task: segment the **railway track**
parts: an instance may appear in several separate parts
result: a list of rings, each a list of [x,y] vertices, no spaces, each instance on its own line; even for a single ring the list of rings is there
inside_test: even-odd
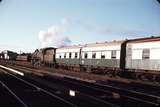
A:
[[[116,87],[114,86],[118,87],[117,86],[123,89],[124,89],[124,88],[129,90],[133,90],[137,92],[146,93],[149,95],[149,94],[153,96],[159,96],[160,98],[160,86],[151,85],[139,83],[132,82],[126,83],[118,81],[113,81],[109,80],[105,81],[98,81],[96,82],[102,85],[108,85]]]
[[[52,77],[48,76],[39,77],[35,76],[31,77],[30,75],[30,78],[35,79],[38,81],[41,81],[41,83],[47,80],[47,82],[51,82],[52,86],[54,82],[58,87],[59,83],[64,86],[70,88],[70,89],[79,91],[87,95],[93,96],[103,100],[106,101],[110,101],[110,102],[124,107],[125,106],[127,107],[128,105],[137,106],[158,106],[159,104],[159,103],[155,101],[158,101],[157,97],[153,96],[150,96],[143,93],[131,92],[127,90],[123,90],[119,88],[115,87],[108,86],[110,87],[103,86],[100,84],[95,84],[97,85],[90,83],[86,83],[86,82],[73,79],[67,78],[56,78],[56,79]]]
[[[7,96],[5,100],[8,100],[9,95],[12,96],[13,96],[13,98],[17,103],[18,107],[41,107],[50,107],[54,106],[59,107],[83,107],[92,106],[111,107],[118,107],[117,105],[109,103],[91,96],[88,96],[84,94],[77,92],[76,95],[77,93],[76,97],[70,96],[69,97],[68,92],[66,88],[58,89],[52,86],[52,88],[49,87],[36,81],[24,76],[15,75],[3,69],[3,70],[0,71],[4,73],[0,75],[0,81],[3,87],[1,87],[2,89],[5,88],[5,93],[7,93],[8,97]],[[6,107],[5,105],[4,107]],[[5,86],[7,87],[4,87]],[[22,106],[19,106],[20,105]]]
[[[28,76],[27,77],[28,81],[34,82],[39,81],[41,81],[41,84],[42,86],[47,83],[47,84],[51,84],[47,87],[52,87],[52,89],[56,87],[59,87],[60,89],[64,89],[67,87],[68,89],[75,90],[77,94],[85,97],[83,98],[87,98],[96,99],[102,102],[109,102],[109,104],[113,103],[121,107],[129,107],[127,106],[134,107],[138,107],[151,106],[149,107],[156,106],[154,107],[159,106],[159,104],[160,98],[157,96],[136,90],[133,89],[133,86],[129,91],[129,89],[126,84],[126,86],[124,90],[124,86],[118,86],[118,82],[117,85],[110,82],[110,84],[90,83],[83,81],[73,79],[64,77],[65,78],[54,78],[48,75],[46,75],[42,77],[40,76],[30,75]]]
[[[104,85],[96,83],[90,83],[83,81],[73,79],[69,78],[64,78],[61,80],[59,80],[60,83],[60,81],[65,85],[71,87],[76,90],[77,89],[82,92],[86,94],[94,96],[101,99],[105,101],[109,101],[116,104],[121,106],[124,107],[128,107],[128,104],[130,107],[141,106],[139,107],[150,106],[159,106],[159,101],[160,97],[156,96],[154,96],[144,93],[142,93],[125,89],[118,87],[114,87],[110,85]],[[42,77],[49,81],[55,82],[55,84],[57,80],[49,76],[45,76],[47,77]]]
[[[61,106],[65,107],[66,105],[70,107],[75,107],[75,105],[55,95],[39,87],[17,77],[11,74],[7,73],[8,74],[1,74],[0,83],[1,83],[3,87],[1,87],[6,89],[5,93],[7,93],[13,95],[17,100],[17,102],[21,103],[22,107],[37,107],[35,106],[42,107],[54,105],[57,106]],[[7,101],[9,97],[8,95],[5,100]]]
[[[26,105],[22,102],[21,101],[7,86],[2,82],[0,81],[1,86],[0,89],[1,94],[0,95],[1,103],[0,101],[0,106],[3,107],[12,107],[10,106],[18,107],[22,107]]]

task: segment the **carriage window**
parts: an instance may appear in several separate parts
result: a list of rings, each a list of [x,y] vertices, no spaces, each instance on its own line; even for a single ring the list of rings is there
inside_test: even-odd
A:
[[[131,60],[132,56],[132,45],[128,45],[127,48],[127,53],[126,51],[127,57],[129,57]]]
[[[59,55],[60,60],[61,59],[61,55]]]
[[[84,55],[85,60],[86,58],[87,60],[88,55],[86,52]]]
[[[101,57],[101,59],[105,59],[105,54],[106,53],[102,52]]]
[[[116,59],[116,50],[112,50],[111,53],[111,59]]]
[[[150,57],[150,50],[148,49],[143,49],[142,54],[142,59],[149,59]]]
[[[71,51],[69,54],[69,58],[71,58],[71,54],[72,56]]]
[[[64,58],[66,58],[66,53],[64,53]]]
[[[92,53],[92,58],[95,59],[96,57],[96,53],[94,53],[96,52]]]
[[[77,58],[77,51],[75,54],[75,58]]]

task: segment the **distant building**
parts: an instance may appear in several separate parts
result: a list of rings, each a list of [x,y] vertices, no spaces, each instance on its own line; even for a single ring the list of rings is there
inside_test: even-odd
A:
[[[18,54],[15,52],[7,50],[5,50],[1,52],[0,57],[1,59],[10,60],[16,60],[16,58]]]
[[[31,59],[31,53],[24,53],[17,55],[17,56],[16,60],[19,61],[30,61]]]

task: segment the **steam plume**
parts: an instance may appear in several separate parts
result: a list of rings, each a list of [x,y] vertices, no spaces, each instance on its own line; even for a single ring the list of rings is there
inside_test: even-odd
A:
[[[59,25],[54,25],[50,27],[45,31],[40,31],[38,35],[41,45],[42,48],[47,47],[51,47],[49,46],[54,47],[60,47],[68,45],[70,45],[72,42],[68,36],[64,36],[64,33],[68,30],[69,20],[67,19],[62,19]]]

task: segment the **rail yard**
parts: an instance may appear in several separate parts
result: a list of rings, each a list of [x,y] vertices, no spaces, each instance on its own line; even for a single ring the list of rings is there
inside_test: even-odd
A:
[[[0,107],[160,107],[160,22],[160,0],[36,0],[0,0],[0,73]]]
[[[34,68],[31,64],[25,63],[14,62],[6,64],[6,62],[1,61],[1,69],[0,67],[1,76],[0,80],[1,84],[1,89],[5,96],[5,99],[8,99],[8,102],[2,102],[0,103],[3,107],[12,105],[26,107],[33,107],[37,106],[41,107],[48,106],[48,107],[53,106],[61,106],[68,107],[72,106],[77,107],[91,106],[114,107],[145,107],[143,106],[152,107],[158,107],[160,103],[160,91],[159,93],[160,85],[152,85],[147,82],[143,82],[131,81],[127,79],[123,79],[119,78],[117,79],[108,77],[104,77],[103,75],[92,74],[83,72],[68,71],[58,70],[51,68],[46,67],[38,68]],[[15,70],[16,72],[12,72]]]
[[[160,106],[160,90],[159,56],[156,52],[160,51],[159,43],[160,37],[151,37],[147,38],[144,38],[120,41],[115,41],[100,43],[82,45],[68,46],[60,48],[46,47],[48,48],[37,49],[32,53],[26,53],[18,54],[14,52],[7,50],[0,52],[0,71],[1,97],[4,101],[0,103],[1,107],[12,106],[33,107],[37,106],[42,107],[46,106],[49,107],[53,106],[76,107],[101,106],[102,107],[156,107]]]

